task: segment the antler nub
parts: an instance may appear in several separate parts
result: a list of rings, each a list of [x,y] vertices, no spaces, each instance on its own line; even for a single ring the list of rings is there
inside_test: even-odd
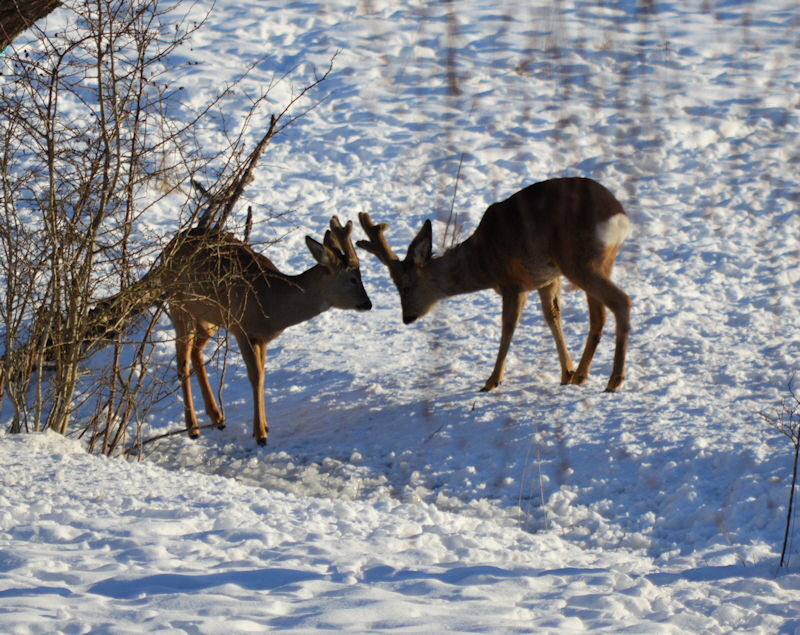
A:
[[[357,241],[356,245],[361,248],[376,256],[383,264],[388,266],[391,262],[399,260],[390,247],[384,235],[384,231],[389,227],[386,223],[380,223],[376,225],[372,222],[368,213],[364,212],[359,212],[359,220],[369,240],[361,240]]]
[[[343,228],[337,216],[335,215],[331,217],[330,226],[330,230],[326,231],[324,239],[324,244],[330,248],[338,249],[342,254],[348,266],[355,267],[359,267],[359,260],[350,238],[353,225],[349,220]]]

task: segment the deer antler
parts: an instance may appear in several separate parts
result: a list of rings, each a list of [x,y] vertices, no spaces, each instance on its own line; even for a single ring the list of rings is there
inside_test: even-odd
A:
[[[355,267],[359,266],[359,260],[350,238],[353,226],[350,220],[343,228],[337,216],[335,215],[331,218],[330,225],[330,230],[326,232],[323,243],[330,248],[338,249],[343,255],[348,266]]]
[[[359,212],[359,220],[369,240],[361,240],[357,241],[356,245],[361,248],[376,256],[383,264],[388,266],[391,262],[399,260],[391,249],[384,235],[384,231],[389,227],[386,223],[381,223],[377,225],[373,224],[368,213],[364,212]]]

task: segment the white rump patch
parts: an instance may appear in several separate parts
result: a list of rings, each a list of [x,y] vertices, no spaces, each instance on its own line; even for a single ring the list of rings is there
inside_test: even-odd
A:
[[[630,221],[626,214],[616,214],[606,221],[597,225],[597,236],[600,243],[604,246],[608,247],[620,245],[628,236],[630,232]]]

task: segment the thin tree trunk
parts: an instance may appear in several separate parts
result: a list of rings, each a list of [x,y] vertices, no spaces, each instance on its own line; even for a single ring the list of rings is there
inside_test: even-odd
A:
[[[798,428],[798,438],[795,440],[792,478],[785,531],[780,561],[780,566],[788,565],[788,559],[786,559],[787,546],[789,541],[789,535],[792,522],[794,494],[797,482],[798,466],[798,460],[800,457],[800,428]]]
[[[50,13],[61,4],[60,0],[0,0],[0,51],[2,51],[21,33],[32,26],[34,22]]]

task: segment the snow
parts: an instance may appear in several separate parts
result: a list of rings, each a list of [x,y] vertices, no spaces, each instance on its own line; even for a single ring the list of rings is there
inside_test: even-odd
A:
[[[490,291],[448,299],[412,327],[401,324],[398,295],[383,265],[362,251],[362,274],[375,308],[370,313],[331,311],[285,332],[270,348],[267,365],[268,448],[257,447],[250,436],[250,387],[234,344],[224,376],[225,430],[204,430],[197,442],[178,434],[148,446],[141,462],[87,455],[83,442],[49,433],[0,437],[0,627],[8,633],[93,632],[247,633],[273,630],[378,632],[800,632],[800,547],[794,525],[789,568],[777,568],[788,499],[792,446],[757,415],[780,404],[800,356],[800,218],[797,214],[800,82],[795,1],[658,3],[648,12],[633,3],[485,1],[459,4],[455,27],[447,22],[446,3],[218,0],[185,56],[200,63],[180,70],[190,103],[197,107],[255,60],[257,66],[238,88],[228,117],[244,116],[251,98],[274,83],[269,106],[278,110],[337,54],[332,75],[318,89],[325,101],[273,141],[246,196],[257,212],[253,241],[267,244],[270,258],[287,273],[312,265],[302,238],[321,236],[332,213],[355,221],[359,210],[390,224],[386,237],[400,255],[427,218],[434,219],[434,240],[442,239],[461,162],[454,208],[463,239],[475,228],[486,206],[538,180],[563,175],[591,176],[616,193],[631,219],[631,234],[620,250],[613,279],[633,298],[627,378],[618,394],[603,393],[613,357],[612,317],[585,386],[560,386],[556,352],[534,295],[511,345],[505,381],[493,394],[477,393],[492,368],[499,339],[500,298]],[[577,357],[589,326],[583,293],[565,290],[563,316],[566,342]],[[182,406],[176,393],[141,422],[150,435],[182,427]],[[166,236],[176,221],[166,206],[150,218],[149,234]],[[161,323],[159,364],[173,364],[169,322]],[[213,385],[223,376],[219,355],[208,366]],[[211,146],[222,138],[213,121],[204,132]],[[270,211],[292,213],[267,221]],[[0,423],[12,416],[4,403]],[[59,10],[47,22],[67,19]]]

